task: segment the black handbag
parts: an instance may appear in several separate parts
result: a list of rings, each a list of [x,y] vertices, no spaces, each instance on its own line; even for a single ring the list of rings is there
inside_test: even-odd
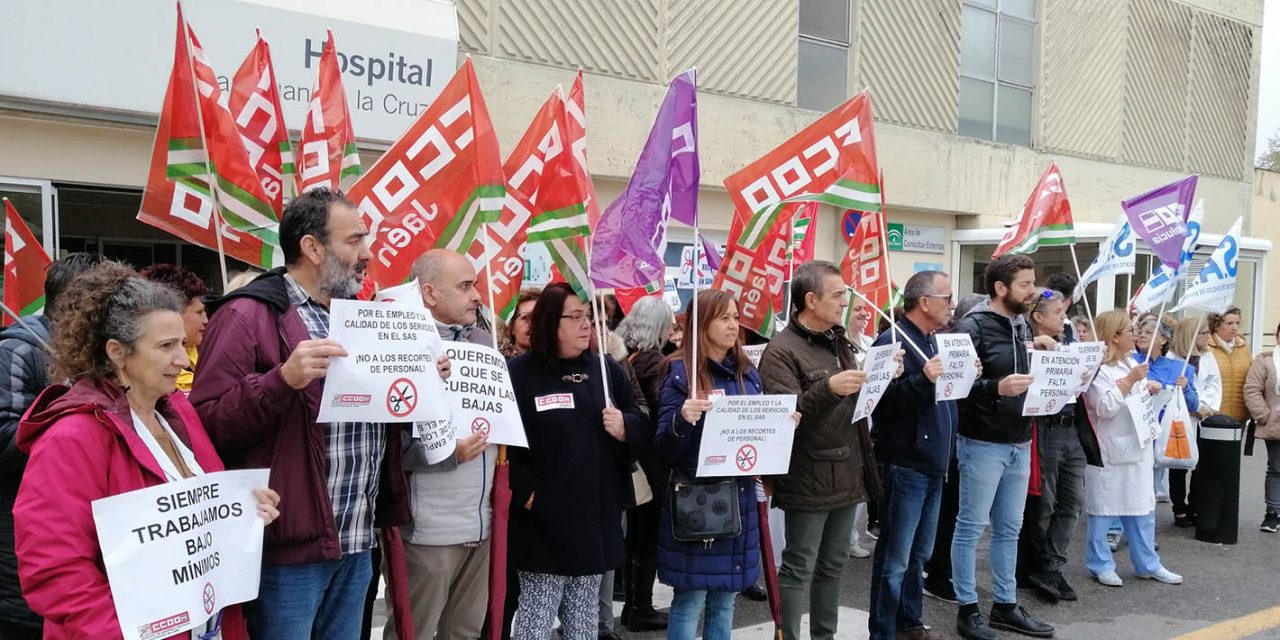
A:
[[[742,534],[743,527],[739,504],[739,487],[735,478],[698,478],[689,469],[672,469],[670,476],[670,505],[674,539],[683,542],[701,542],[708,543],[719,538],[732,538]]]

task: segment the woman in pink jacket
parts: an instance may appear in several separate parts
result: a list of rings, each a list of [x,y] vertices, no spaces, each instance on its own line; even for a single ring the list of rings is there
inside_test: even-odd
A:
[[[59,299],[53,331],[53,379],[72,381],[71,386],[54,385],[43,391],[18,427],[18,447],[31,455],[14,507],[16,547],[22,591],[32,609],[44,618],[45,639],[122,637],[92,516],[91,503],[98,499],[224,469],[192,406],[175,390],[178,377],[188,364],[184,343],[183,302],[175,290],[145,280],[120,263],[106,262],[78,276]],[[223,638],[230,640],[248,637],[238,606],[224,609],[208,626],[174,638]],[[256,492],[259,513],[269,524],[277,515],[278,496],[268,488]]]

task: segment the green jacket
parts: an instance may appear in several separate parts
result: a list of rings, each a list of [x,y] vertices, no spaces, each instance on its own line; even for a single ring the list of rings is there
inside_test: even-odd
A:
[[[842,398],[831,392],[827,382],[830,377],[844,370],[857,368],[854,345],[847,339],[844,329],[838,326],[821,335],[801,326],[794,314],[788,327],[772,340],[762,356],[759,368],[767,394],[794,394],[798,396],[797,410],[803,415],[795,436],[789,473],[775,479],[774,506],[785,510],[826,511],[845,507],[877,497],[880,492],[880,483],[874,462],[867,420],[852,424],[856,395]]]

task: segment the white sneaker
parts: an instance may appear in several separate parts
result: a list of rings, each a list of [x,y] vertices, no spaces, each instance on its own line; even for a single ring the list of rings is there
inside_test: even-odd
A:
[[[854,558],[864,559],[871,556],[871,552],[858,544],[852,544],[849,549],[849,557]]]
[[[1182,576],[1174,573],[1161,566],[1155,574],[1143,575],[1138,575],[1139,578],[1146,579],[1152,579],[1167,584],[1175,585],[1182,584],[1183,580]]]
[[[1123,586],[1123,582],[1119,576],[1113,570],[1093,576],[1099,583],[1106,586],[1117,587]]]

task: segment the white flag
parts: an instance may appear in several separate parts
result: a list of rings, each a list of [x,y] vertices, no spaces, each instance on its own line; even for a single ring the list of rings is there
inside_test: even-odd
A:
[[[1082,300],[1086,288],[1089,284],[1107,276],[1136,273],[1136,265],[1135,238],[1127,218],[1122,214],[1111,234],[1099,248],[1099,254],[1083,275],[1074,293],[1073,298]]]
[[[1232,302],[1237,284],[1239,253],[1239,239],[1242,228],[1242,218],[1238,218],[1224,237],[1207,262],[1197,275],[1194,282],[1186,291],[1178,307],[1174,311],[1186,308],[1194,308],[1209,311],[1220,311]]]
[[[1148,281],[1134,297],[1133,306],[1142,314],[1172,299],[1177,289],[1177,285],[1185,276],[1200,237],[1204,214],[1203,199],[1196,201],[1186,221],[1187,232],[1185,237],[1178,269],[1176,271],[1158,262]]]

